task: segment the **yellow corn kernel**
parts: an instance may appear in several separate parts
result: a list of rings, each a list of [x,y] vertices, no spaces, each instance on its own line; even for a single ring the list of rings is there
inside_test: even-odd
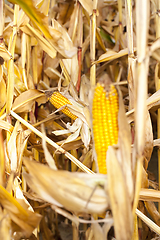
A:
[[[49,101],[50,101],[52,105],[58,109],[66,105],[67,104],[68,104],[72,105],[70,101],[60,93],[58,92],[54,92],[50,98]],[[71,113],[71,111],[67,108],[69,107],[64,107],[64,109],[62,109],[62,112],[72,119],[74,120],[78,117],[77,116]]]
[[[118,102],[118,94],[116,89],[114,85],[110,85],[110,88],[108,92],[106,92],[103,86],[99,83],[98,82],[94,92],[94,93],[92,109],[93,127],[93,134],[95,149],[97,157],[97,162],[99,173],[105,174],[107,173],[106,162],[106,154],[109,146],[114,145],[112,144],[117,144],[118,140],[118,107],[119,109]]]

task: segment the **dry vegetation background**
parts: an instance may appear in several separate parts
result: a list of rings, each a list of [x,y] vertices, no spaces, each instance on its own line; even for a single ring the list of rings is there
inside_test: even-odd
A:
[[[54,239],[70,240],[85,239],[89,240],[112,239],[122,240],[159,239],[160,231],[160,206],[156,207],[155,202],[160,202],[160,194],[158,185],[152,173],[147,171],[153,148],[158,148],[160,144],[160,114],[159,110],[160,96],[160,0],[98,0],[81,0],[77,1],[69,0],[14,0],[6,1],[0,0],[0,152],[0,239],[8,240],[13,239],[43,239],[47,240]],[[96,172],[96,158],[92,133],[92,101],[95,83],[103,80],[107,85],[110,78],[119,91],[119,112],[118,116],[119,134],[118,144],[109,148],[107,154],[106,161],[108,172],[106,176]],[[62,113],[63,107],[57,110],[48,100],[54,91],[59,91],[73,104],[68,106],[69,110],[79,118],[74,121]],[[158,159],[160,162],[160,153],[158,149]]]

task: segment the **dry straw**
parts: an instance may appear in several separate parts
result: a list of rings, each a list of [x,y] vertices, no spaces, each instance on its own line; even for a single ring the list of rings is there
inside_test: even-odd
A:
[[[160,99],[159,69],[160,27],[159,0],[130,0],[106,1],[88,0],[71,1],[41,0],[29,1],[14,0],[4,1],[0,0],[0,154],[0,234],[2,239],[49,239],[56,238],[77,240],[81,238],[94,240],[104,239],[131,240],[144,239],[156,238],[160,234],[159,225],[160,214],[153,202],[160,202],[160,192],[157,188],[157,183],[153,181],[148,173],[148,164],[151,159],[153,148],[160,145],[160,115],[159,111]],[[156,130],[157,123],[157,139],[152,139]],[[67,227],[69,235],[63,233]],[[113,225],[114,235],[110,230]],[[160,157],[158,149],[158,162]]]

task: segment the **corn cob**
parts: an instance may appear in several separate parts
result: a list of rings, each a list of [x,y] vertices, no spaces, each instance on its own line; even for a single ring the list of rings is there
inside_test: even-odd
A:
[[[93,123],[93,135],[95,147],[95,149],[97,157],[97,162],[99,173],[105,174],[107,173],[106,162],[106,153],[108,149],[108,146],[115,144],[117,144],[118,140],[118,107],[119,109],[118,102],[118,94],[116,89],[114,85],[111,84],[110,87],[109,91],[106,92],[103,86],[99,83],[98,82],[94,92],[92,111]]]
[[[49,99],[49,100],[51,103],[53,105],[58,109],[66,105],[67,104],[68,104],[72,105],[70,101],[60,93],[58,92],[54,92]],[[70,110],[69,111],[68,107],[64,107],[64,109],[62,109],[62,112],[72,119],[74,120],[78,117],[76,115],[72,114]]]

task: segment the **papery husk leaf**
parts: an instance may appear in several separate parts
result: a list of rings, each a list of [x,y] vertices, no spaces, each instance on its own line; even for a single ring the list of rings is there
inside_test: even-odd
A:
[[[108,192],[111,209],[113,216],[114,222],[115,236],[117,240],[130,240],[132,235],[133,229],[133,218],[130,199],[126,183],[126,179],[124,177],[122,169],[118,160],[116,156],[116,152],[113,147],[109,146],[107,153],[107,157],[108,183]]]
[[[69,101],[73,104],[71,105],[67,104],[68,109],[75,115],[88,125],[87,119],[85,118],[83,110],[84,110],[84,107],[76,102],[76,101],[69,99]]]
[[[68,143],[65,143],[65,140],[63,140],[56,143],[60,146],[63,144],[63,149],[67,150],[65,151],[75,150],[82,146],[83,143],[80,137],[79,136],[76,140]],[[82,171],[82,168],[78,168],[81,169]]]
[[[44,93],[43,93],[39,91],[34,89],[30,89],[30,90],[24,92],[17,97],[14,102],[12,106],[12,109],[16,112],[26,112],[30,111],[32,106],[35,102],[36,101],[38,101],[38,99],[42,102],[46,102],[46,99]]]
[[[57,42],[55,42],[51,41],[51,42],[56,50],[66,58],[72,58],[75,54],[76,56],[77,50],[76,46],[75,48],[65,28],[60,25],[54,18],[52,21],[53,30],[54,29],[60,32],[61,32],[62,35],[61,36]]]
[[[79,135],[81,127],[81,125],[75,132],[68,136],[64,143],[68,143],[73,141],[77,139]]]
[[[5,208],[9,215],[11,219],[25,231],[30,233],[30,235],[35,228],[36,228],[40,221],[41,217],[39,214],[35,213],[32,212],[28,210],[24,202],[22,201],[21,200],[21,204],[10,194],[1,186],[0,187],[0,202],[4,208]],[[22,203],[23,205],[23,206],[21,205]]]
[[[59,203],[59,206],[63,206],[70,211],[92,213],[103,213],[107,209],[108,205],[108,199],[103,188],[98,185],[101,183],[106,183],[106,176],[100,175],[91,175],[80,173],[72,173],[65,171],[55,171],[46,166],[39,164],[35,162],[24,159],[24,162],[30,174],[24,174],[24,176],[31,189],[37,193],[44,200],[53,204]],[[36,170],[38,167],[38,171]]]
[[[85,147],[88,148],[90,143],[90,140],[91,136],[90,138],[91,135],[89,127],[86,123],[84,123],[82,124],[81,133],[81,138],[83,142]]]

